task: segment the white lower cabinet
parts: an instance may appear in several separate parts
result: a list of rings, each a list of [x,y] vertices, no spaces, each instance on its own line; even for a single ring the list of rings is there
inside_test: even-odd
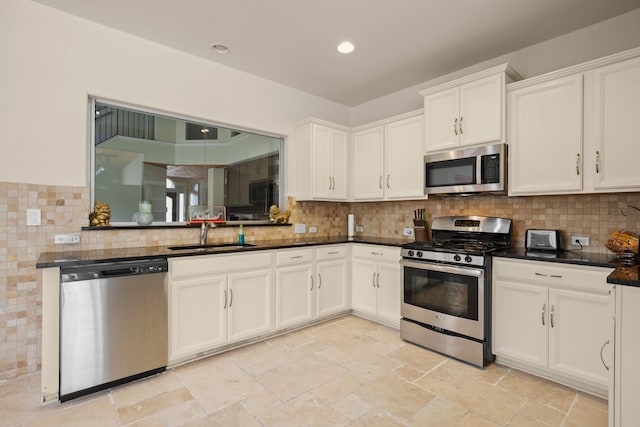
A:
[[[275,310],[276,328],[280,329],[305,323],[315,319],[346,311],[349,307],[346,253],[346,245],[331,245],[316,248],[298,249],[278,251],[276,255],[276,306]]]
[[[220,346],[267,333],[272,330],[272,281],[271,252],[251,254],[215,255],[169,259],[170,278],[169,285],[170,310],[169,317],[169,361],[172,363],[192,357]],[[252,266],[248,272],[246,265]]]
[[[493,258],[493,351],[500,362],[594,393],[606,398],[610,387],[614,332],[614,306],[613,287],[606,284],[606,278],[612,269],[534,261]]]
[[[395,327],[399,327],[400,317],[401,286],[400,281],[400,248],[372,245],[357,244],[352,246],[352,308],[356,313]]]
[[[638,393],[640,389],[640,339],[638,339],[638,325],[640,325],[640,288],[632,286],[616,285],[616,317],[615,372],[615,385],[613,397],[609,400],[610,426],[621,427],[637,426],[640,419],[640,406],[638,402]]]

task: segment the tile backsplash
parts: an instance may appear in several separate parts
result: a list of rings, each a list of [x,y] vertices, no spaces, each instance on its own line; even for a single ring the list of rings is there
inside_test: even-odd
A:
[[[199,229],[185,228],[81,231],[88,224],[89,204],[89,189],[85,187],[48,186],[23,183],[0,183],[0,381],[39,370],[41,353],[41,288],[40,271],[34,267],[40,252],[147,246],[163,246],[198,242]],[[412,227],[413,209],[425,208],[430,218],[435,216],[472,214],[509,217],[514,219],[514,246],[524,246],[524,232],[528,228],[562,229],[567,240],[571,235],[590,237],[591,245],[587,251],[607,253],[604,244],[609,233],[617,229],[640,231],[640,215],[633,210],[625,217],[619,211],[626,205],[640,206],[640,193],[617,193],[611,194],[526,197],[475,197],[435,198],[419,201],[350,203],[288,201],[292,213],[290,223],[304,223],[307,227],[306,235],[295,235],[293,227],[245,227],[246,241],[288,237],[337,236],[346,235],[348,213],[355,213],[356,224],[364,228],[362,235],[385,237],[401,237],[403,227]],[[236,227],[221,227],[209,233],[209,242],[234,241],[237,231]],[[80,234],[81,242],[76,245],[53,245],[54,234]],[[26,226],[26,209],[37,208],[41,210],[42,224],[38,226]],[[309,234],[309,227],[317,227],[317,234]]]

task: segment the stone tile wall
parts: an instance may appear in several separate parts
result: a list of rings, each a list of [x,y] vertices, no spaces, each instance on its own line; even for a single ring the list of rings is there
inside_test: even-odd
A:
[[[41,281],[35,265],[40,252],[183,244],[197,242],[199,229],[168,229],[81,231],[88,223],[89,203],[89,188],[39,185],[20,183],[0,183],[0,381],[39,370],[41,353]],[[608,234],[615,229],[640,230],[640,216],[636,211],[625,217],[620,214],[620,209],[628,204],[640,206],[640,193],[616,194],[528,197],[511,198],[499,197],[436,198],[423,201],[354,203],[300,202],[290,199],[291,223],[306,223],[308,232],[310,226],[318,227],[318,234],[295,235],[292,227],[245,227],[246,241],[291,237],[338,236],[347,234],[347,215],[354,212],[357,224],[364,227],[363,236],[400,237],[403,227],[412,227],[413,209],[425,208],[430,218],[443,215],[473,214],[509,217],[515,219],[514,236],[516,246],[523,246],[524,231],[528,228],[558,228],[564,230],[567,238],[572,234],[591,237],[590,251],[605,252],[604,243]],[[237,231],[235,227],[221,228],[210,231],[209,242],[234,241]],[[53,246],[54,234],[80,234],[82,243],[76,245]],[[43,223],[39,226],[26,226],[26,212],[27,208],[40,208]]]

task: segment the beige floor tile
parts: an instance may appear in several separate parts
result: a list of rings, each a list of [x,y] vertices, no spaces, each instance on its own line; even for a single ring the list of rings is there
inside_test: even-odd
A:
[[[416,384],[433,393],[442,396],[475,413],[491,421],[501,425],[510,421],[526,402],[526,398],[516,394],[465,375],[463,371],[458,371],[459,365],[445,363],[416,381]]]
[[[406,424],[393,417],[386,413],[377,409],[373,409],[350,424],[350,427],[399,427],[406,426]]]
[[[247,397],[263,390],[263,387],[236,365],[231,358],[220,358],[216,356],[204,362],[193,365],[186,365],[177,369],[176,372],[194,397],[202,406],[207,413],[224,408],[242,400]]]
[[[338,412],[351,420],[354,420],[362,416],[372,409],[372,405],[364,401],[354,394],[351,393],[333,402],[330,406]]]
[[[414,367],[426,372],[431,370],[447,360],[448,358],[439,354],[409,343],[405,343],[405,344],[388,354],[388,356],[397,360],[406,365]]]
[[[237,365],[250,376],[254,376],[288,364],[292,361],[286,353],[279,348],[263,344],[253,346],[249,346],[237,351],[234,359]]]
[[[471,412],[464,416],[459,425],[459,427],[499,427],[499,425],[479,415]]]
[[[468,411],[456,403],[449,401],[441,397],[437,397],[424,406],[413,415],[408,421],[408,425],[412,427],[431,427],[454,426],[459,424]]]
[[[126,426],[128,427],[166,427],[166,423],[164,417],[156,414],[143,419]]]
[[[606,427],[608,423],[608,417],[607,413],[584,403],[576,401],[574,405],[570,409],[569,413],[565,419],[563,426],[566,427]]]
[[[380,326],[377,324],[368,320],[353,316],[346,316],[336,320],[336,324],[341,326],[352,331],[360,333],[365,333],[377,330]]]
[[[357,390],[369,382],[361,377],[351,372],[348,372],[317,387],[312,390],[312,394],[326,402],[333,402],[344,397],[349,394]]]
[[[563,412],[538,400],[531,401],[528,401],[515,417],[513,422],[522,423],[526,420],[541,423],[547,426],[561,426],[566,414]]]
[[[186,427],[260,427],[263,425],[241,405],[237,403],[228,407],[212,413],[204,417],[189,422],[183,425]]]
[[[425,405],[437,396],[426,390],[422,389],[411,383],[405,381],[394,375],[390,375],[379,379],[369,384],[361,387],[355,394],[361,399],[399,419],[404,420],[408,420]]]
[[[78,427],[84,427],[88,426],[97,427],[108,426],[110,427],[118,425],[115,412],[109,396],[105,395],[82,404],[69,407],[50,416],[38,419],[34,421],[25,423],[25,427],[49,427],[53,426]]]
[[[327,343],[332,346],[338,347],[342,350],[347,352],[365,349],[377,342],[374,338],[368,336],[343,327],[339,325],[331,325],[313,332],[313,336]]]
[[[588,394],[581,392],[577,392],[577,402],[578,402],[587,406],[590,406],[594,408],[603,412],[608,412],[608,402],[605,400]]]
[[[402,365],[397,368],[393,371],[394,374],[407,381],[412,382],[418,379],[423,376],[425,372],[419,369],[415,368],[411,366]]]
[[[194,398],[185,387],[181,388],[165,392],[135,403],[117,408],[117,413],[121,423],[126,425],[145,418],[151,415],[164,412],[170,408],[180,405]]]
[[[54,415],[69,408],[71,404],[67,403],[60,404],[55,402],[41,407],[39,390],[24,390],[25,383],[18,384],[15,388],[6,385],[7,390],[14,388],[15,392],[8,392],[8,394],[0,399],[0,419],[2,419],[2,424],[10,426],[16,425],[41,418],[46,418]]]
[[[117,407],[129,405],[139,402],[165,392],[183,387],[183,384],[173,371],[174,370],[170,370],[163,373],[115,388],[111,390],[114,403]]]
[[[398,361],[386,355],[365,349],[360,349],[348,351],[342,348],[334,347],[319,354],[326,358],[335,362],[354,373],[370,381],[385,375],[391,372],[401,365]]]
[[[273,393],[267,390],[263,390],[251,395],[241,401],[241,404],[252,414],[256,417],[260,418],[267,414],[276,407],[282,404],[282,401],[276,397]]]
[[[547,405],[566,413],[572,404],[576,396],[576,391],[567,387],[552,382],[517,370],[510,370],[499,383],[500,387],[529,400],[538,400]]]
[[[180,404],[172,407],[162,412],[162,414],[167,426],[171,427],[176,426],[181,426],[187,422],[201,417],[205,415],[205,411],[201,404],[196,399],[192,399]]]
[[[330,426],[335,427],[345,426],[349,424],[350,420],[325,404],[310,393],[306,393],[287,402],[276,408],[263,418],[264,426],[283,427],[298,427],[302,426],[309,427],[315,426],[322,427]]]
[[[309,357],[292,362],[287,365],[256,376],[256,379],[266,388],[273,392],[280,400],[285,401],[300,395],[345,373],[345,369],[337,364],[320,357]]]

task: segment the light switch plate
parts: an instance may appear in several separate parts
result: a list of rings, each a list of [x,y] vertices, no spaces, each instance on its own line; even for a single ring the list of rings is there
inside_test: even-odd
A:
[[[317,233],[317,227],[315,226],[310,226],[309,229],[309,233]]]
[[[36,226],[41,225],[41,210],[39,209],[27,209],[26,214],[27,212],[27,226]]]

